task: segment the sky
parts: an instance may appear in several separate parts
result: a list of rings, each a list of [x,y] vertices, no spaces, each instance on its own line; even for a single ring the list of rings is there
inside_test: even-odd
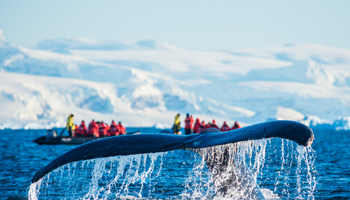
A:
[[[133,42],[143,40],[154,40],[171,44],[189,50],[209,51],[232,50],[241,48],[279,46],[290,44],[300,44],[311,43],[335,47],[350,48],[350,0],[344,0],[273,0],[257,1],[247,0],[243,1],[229,0],[212,1],[206,0],[197,1],[181,0],[172,1],[158,0],[103,0],[99,1],[93,0],[52,0],[48,1],[42,0],[21,1],[17,0],[0,0],[0,27],[7,41],[19,46],[34,47],[40,40],[64,37],[84,37],[103,41],[108,40]]]

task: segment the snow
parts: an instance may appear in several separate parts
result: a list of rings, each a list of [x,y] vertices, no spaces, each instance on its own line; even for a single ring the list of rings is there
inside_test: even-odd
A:
[[[300,121],[302,123],[314,129],[334,129],[331,122],[327,120],[321,119],[319,117],[311,115],[306,115],[304,119]]]
[[[346,117],[340,117],[336,119],[333,123],[333,125],[332,125],[335,130],[350,130],[350,117],[348,116]]]
[[[147,50],[151,49],[168,50],[181,50],[180,48],[167,44],[158,42],[153,40],[149,40],[139,41],[135,43],[131,42],[117,41],[97,41],[82,37],[78,37],[76,38],[66,38],[50,39],[44,40],[38,43],[35,48],[38,49],[54,52],[66,54],[70,54],[70,50],[74,49],[87,50],[108,50],[108,51],[112,50],[116,51],[131,50]]]
[[[280,118],[282,119],[295,121],[299,121],[305,118],[305,116],[301,113],[289,108],[281,107],[277,107],[276,116],[276,118]]]
[[[45,40],[41,42],[33,49],[15,46],[6,41],[0,30],[0,110],[0,129],[9,128],[41,128],[53,126],[64,126],[66,118],[70,113],[74,113],[76,123],[93,119],[108,122],[112,120],[121,121],[127,126],[142,126],[171,127],[175,113],[181,113],[181,122],[186,112],[207,122],[215,119],[220,126],[225,120],[231,125],[235,120],[244,125],[266,121],[283,119],[299,121],[313,127],[321,126],[339,129],[350,127],[346,118],[350,112],[350,50],[310,44],[275,47],[241,49],[228,52],[211,52],[189,51],[167,44],[149,40],[135,42],[115,41],[96,41],[85,38],[64,38]]]

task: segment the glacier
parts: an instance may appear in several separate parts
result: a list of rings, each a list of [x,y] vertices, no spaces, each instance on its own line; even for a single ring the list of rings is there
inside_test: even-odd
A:
[[[350,112],[350,50],[313,44],[289,45],[278,47],[252,48],[214,52],[186,50],[172,45],[150,40],[134,42],[114,41],[96,41],[86,38],[61,38],[44,40],[33,48],[19,47],[8,42],[0,30],[0,125],[0,129],[13,128],[31,129],[36,128],[63,127],[69,114],[74,113],[77,125],[82,120],[89,121],[93,119],[108,122],[112,120],[121,121],[127,126],[140,126],[171,127],[175,113],[181,113],[181,122],[187,112],[207,122],[215,119],[220,126],[226,120],[231,126],[235,120],[245,125],[264,121],[286,119],[302,122],[312,127],[321,126],[333,129],[350,129],[348,116]]]

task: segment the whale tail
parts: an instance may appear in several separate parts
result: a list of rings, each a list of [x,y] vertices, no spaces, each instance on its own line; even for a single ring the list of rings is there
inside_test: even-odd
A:
[[[96,140],[92,142],[86,143],[75,148],[58,157],[34,175],[32,183],[36,182],[53,170],[65,164],[83,160],[86,160],[105,157],[130,155],[171,151],[178,149],[190,149],[192,150],[244,141],[278,137],[294,141],[300,145],[307,146],[311,145],[314,138],[311,128],[297,122],[289,121],[275,121],[273,122],[267,122],[246,127],[226,132],[221,132],[216,129],[209,129],[199,134],[187,135],[152,134],[127,135],[117,136]],[[220,164],[225,165],[226,161]]]

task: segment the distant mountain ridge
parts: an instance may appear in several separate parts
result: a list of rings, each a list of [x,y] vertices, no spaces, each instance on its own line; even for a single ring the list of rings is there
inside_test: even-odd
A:
[[[78,38],[69,38],[47,39],[40,42],[36,45],[35,49],[45,50],[60,53],[69,53],[69,50],[97,50],[112,51],[135,50],[151,50],[149,49],[158,50],[180,50],[180,48],[167,44],[158,42],[153,40],[147,40],[136,42],[136,43],[120,41],[97,41],[87,38],[80,37]]]
[[[4,36],[0,34],[0,109],[5,112],[0,113],[0,122],[7,120],[24,124],[34,122],[64,126],[67,115],[74,112],[76,121],[84,119],[88,121],[92,119],[108,121],[113,119],[121,121],[130,126],[152,126],[156,124],[164,124],[171,126],[175,113],[189,113],[206,121],[214,119],[220,124],[225,120],[232,124],[236,119],[244,124],[255,123],[273,119],[289,119],[302,121],[310,115],[331,121],[350,114],[350,50],[310,44],[302,45],[291,45],[280,47],[241,49],[229,52],[211,52],[189,51],[166,44],[153,41],[130,42],[96,41],[84,38],[63,38],[42,41],[33,49],[14,46],[5,40]]]

